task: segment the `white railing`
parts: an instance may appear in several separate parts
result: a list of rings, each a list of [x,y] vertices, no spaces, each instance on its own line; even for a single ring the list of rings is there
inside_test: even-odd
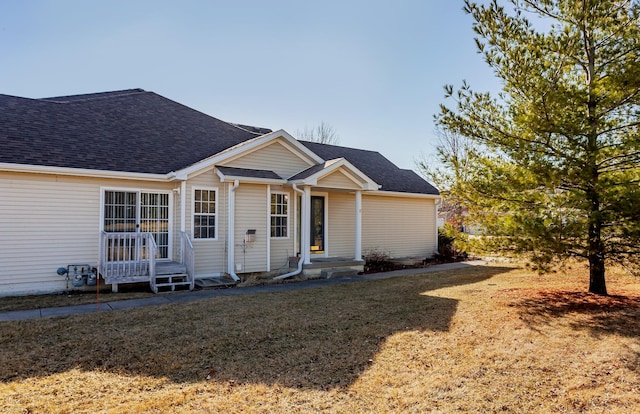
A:
[[[186,268],[190,283],[191,281],[190,289],[194,288],[195,261],[195,256],[193,246],[191,240],[186,232],[181,232],[182,242],[182,255],[181,259],[182,263]]]
[[[150,281],[155,275],[157,245],[151,232],[119,232],[109,233],[102,231],[100,239],[100,249],[98,271],[107,284],[129,283]]]

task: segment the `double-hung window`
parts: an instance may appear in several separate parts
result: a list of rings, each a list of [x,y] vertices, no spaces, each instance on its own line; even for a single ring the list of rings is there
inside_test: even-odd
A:
[[[193,194],[193,239],[215,239],[217,234],[216,231],[216,211],[217,189],[201,189],[195,188]]]
[[[288,237],[288,212],[289,196],[285,193],[271,193],[270,214],[270,234],[272,238],[284,238]]]

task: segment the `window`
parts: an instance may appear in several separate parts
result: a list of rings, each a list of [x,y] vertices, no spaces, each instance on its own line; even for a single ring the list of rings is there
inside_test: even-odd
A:
[[[271,196],[271,204],[270,208],[271,222],[270,229],[271,237],[276,238],[284,238],[288,237],[288,195],[283,193],[273,193]]]
[[[212,189],[194,189],[193,202],[193,235],[194,239],[216,239],[216,199],[217,191]]]

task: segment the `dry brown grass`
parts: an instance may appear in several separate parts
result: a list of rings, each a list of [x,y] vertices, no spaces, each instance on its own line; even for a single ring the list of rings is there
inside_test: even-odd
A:
[[[369,412],[637,412],[640,408],[640,284],[621,273],[609,272],[609,298],[586,295],[586,270],[578,266],[559,274],[540,277],[529,271],[495,265],[445,272],[290,292],[209,299],[197,302],[43,320],[0,323],[0,411],[5,413],[68,412]]]
[[[96,303],[97,301],[102,303],[106,302],[141,298],[154,296],[150,289],[148,284],[141,285],[139,284],[121,287],[119,293],[112,293],[111,291],[91,292],[76,292],[42,295],[11,297],[0,297],[0,312],[58,307],[70,306]]]

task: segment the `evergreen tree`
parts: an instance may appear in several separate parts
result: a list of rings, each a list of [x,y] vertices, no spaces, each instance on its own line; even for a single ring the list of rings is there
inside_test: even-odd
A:
[[[636,0],[510,0],[508,10],[495,0],[483,5],[466,0],[464,10],[473,16],[477,48],[503,84],[499,96],[475,92],[465,81],[456,92],[451,84],[445,87],[446,97],[455,103],[451,106],[443,105],[435,120],[440,129],[467,139],[463,163],[459,162],[459,155],[440,147],[439,158],[445,166],[455,171],[450,191],[469,208],[469,218],[484,229],[484,236],[478,239],[478,246],[489,251],[526,255],[543,270],[556,261],[574,256],[588,259],[590,273],[589,292],[606,295],[605,264],[614,261],[628,265],[638,264],[640,255],[640,6]]]

